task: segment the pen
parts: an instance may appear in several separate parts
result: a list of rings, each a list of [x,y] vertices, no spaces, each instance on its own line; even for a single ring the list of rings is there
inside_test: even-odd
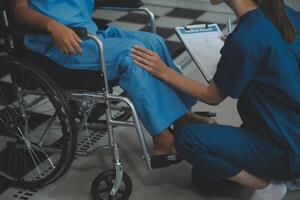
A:
[[[232,27],[231,18],[229,17],[228,16],[226,25],[227,27],[228,35],[232,33]]]
[[[185,31],[186,30],[190,30],[190,28],[188,26],[184,26]]]

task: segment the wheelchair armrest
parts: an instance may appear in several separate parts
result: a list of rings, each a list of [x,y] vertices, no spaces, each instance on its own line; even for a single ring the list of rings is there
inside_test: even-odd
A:
[[[96,0],[95,3],[95,9],[99,8],[103,8],[105,7],[110,8],[114,8],[119,9],[117,8],[123,9],[121,8],[128,9],[137,9],[145,5],[144,4],[142,1],[138,0]]]
[[[49,33],[45,31],[41,30],[35,29],[28,27],[17,26],[15,29],[15,34],[18,35],[49,35]],[[88,34],[88,32],[86,28],[76,27],[68,27],[70,28],[81,38],[83,38],[87,36]]]
[[[148,9],[144,7],[144,3],[140,0],[95,0],[95,3],[94,10],[101,9],[111,10],[132,11],[138,11],[145,12],[149,18],[149,25],[152,33],[156,33],[157,32],[155,22],[155,17],[153,13]],[[100,27],[99,23],[98,26]]]

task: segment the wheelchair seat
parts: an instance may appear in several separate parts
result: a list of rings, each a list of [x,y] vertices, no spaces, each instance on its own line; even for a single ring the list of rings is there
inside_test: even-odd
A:
[[[47,73],[57,84],[59,88],[67,90],[91,91],[92,92],[101,91],[105,91],[105,85],[103,77],[103,72],[99,71],[84,70],[68,68],[60,65],[54,61],[48,58],[43,55],[28,49],[22,47],[22,49],[12,51],[10,55],[29,60],[36,66]],[[110,81],[110,88],[118,85],[118,80]]]

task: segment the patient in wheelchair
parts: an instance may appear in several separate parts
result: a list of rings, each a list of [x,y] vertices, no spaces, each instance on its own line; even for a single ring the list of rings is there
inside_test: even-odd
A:
[[[194,115],[189,111],[191,106],[195,104],[195,100],[180,92],[151,75],[146,71],[139,67],[135,66],[131,56],[131,49],[136,45],[145,47],[157,53],[167,65],[179,72],[171,57],[167,48],[162,38],[154,34],[143,32],[122,30],[114,27],[110,27],[105,30],[99,30],[96,25],[92,20],[92,15],[94,4],[94,0],[13,0],[13,9],[15,17],[17,23],[47,31],[53,37],[41,36],[31,36],[26,37],[24,42],[26,47],[34,51],[47,56],[64,67],[76,69],[92,70],[96,71],[99,70],[99,60],[98,49],[94,41],[87,40],[83,41],[76,34],[69,26],[76,27],[83,27],[87,29],[89,33],[95,34],[100,38],[104,45],[107,70],[109,80],[119,80],[119,84],[133,103],[142,122],[153,138],[154,150],[154,155],[166,155],[176,153],[173,143],[173,137],[169,127],[175,123],[181,123],[192,120],[208,122],[206,118],[202,118]]]

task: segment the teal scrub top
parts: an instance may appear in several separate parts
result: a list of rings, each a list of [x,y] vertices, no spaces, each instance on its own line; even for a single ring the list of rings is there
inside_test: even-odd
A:
[[[287,6],[286,10],[291,21],[297,31],[297,39],[291,44],[287,43],[282,36],[278,28],[271,23],[261,9],[256,9],[249,12],[242,16],[236,29],[227,39],[221,52],[222,56],[218,65],[217,71],[214,77],[214,81],[219,88],[227,95],[234,98],[238,98],[238,110],[243,122],[242,127],[254,130],[257,133],[283,147],[288,153],[290,164],[290,172],[295,173],[300,173],[300,36],[300,22],[297,13]]]

